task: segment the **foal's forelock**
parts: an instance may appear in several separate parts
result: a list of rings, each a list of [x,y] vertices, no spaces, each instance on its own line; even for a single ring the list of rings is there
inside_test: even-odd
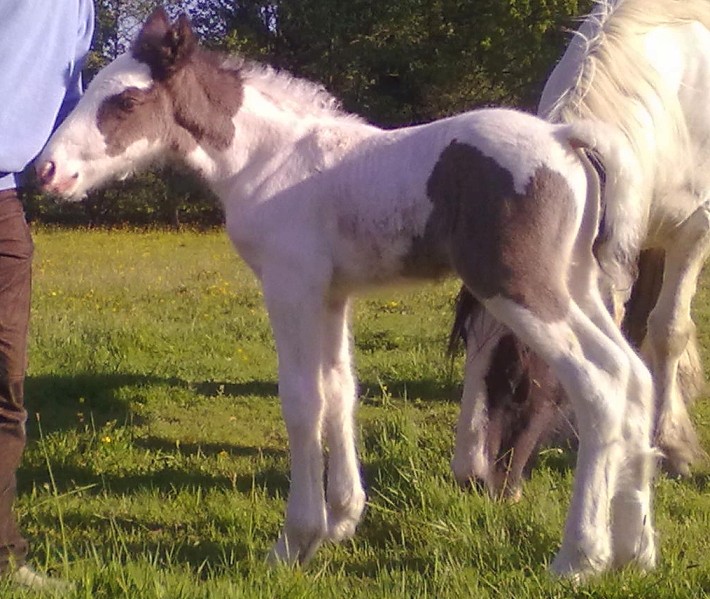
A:
[[[145,140],[150,144],[157,142],[184,157],[200,145],[208,149],[224,150],[230,146],[235,132],[233,118],[241,106],[243,95],[241,75],[238,71],[223,68],[216,56],[197,52],[178,69],[163,79],[154,79],[152,66],[130,55],[125,55],[116,60],[114,68],[109,67],[88,93],[89,99],[93,93],[96,97],[96,125],[104,140],[108,156],[119,156],[138,141]]]

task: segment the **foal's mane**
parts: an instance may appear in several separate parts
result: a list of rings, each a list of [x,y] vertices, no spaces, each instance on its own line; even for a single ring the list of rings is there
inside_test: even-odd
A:
[[[639,42],[639,36],[657,27],[682,24],[698,21],[710,29],[710,2],[703,0],[597,0],[596,10],[589,17],[592,33],[588,39],[578,32],[584,47],[584,55],[573,83],[545,116],[554,121],[566,122],[580,118],[597,119],[613,125],[627,137],[639,160],[644,173],[654,173],[657,183],[668,180],[673,177],[672,169],[689,151],[687,126],[677,95],[661,78],[656,70],[645,58]],[[649,134],[655,137],[654,143],[649,143]]]
[[[278,70],[270,66],[238,57],[229,57],[225,63],[225,67],[239,71],[245,84],[253,87],[270,99],[281,108],[289,111],[300,117],[305,116],[313,116],[321,118],[346,118],[354,120],[361,120],[356,116],[343,111],[340,101],[326,90],[322,85],[292,75],[285,71]]]

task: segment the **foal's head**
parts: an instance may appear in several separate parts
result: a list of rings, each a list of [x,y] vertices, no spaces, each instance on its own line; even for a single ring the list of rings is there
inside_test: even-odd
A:
[[[173,26],[162,9],[157,9],[146,22],[129,52],[117,58],[98,73],[75,109],[53,136],[38,160],[37,167],[39,178],[47,190],[75,198],[109,178],[124,177],[152,161],[170,154],[185,157],[199,147],[206,152],[223,150],[230,146],[234,135],[233,117],[242,103],[242,84],[238,70],[224,67],[220,55],[200,49],[188,19],[182,15]]]
[[[572,431],[569,423],[566,399],[560,386],[545,363],[512,334],[506,334],[495,341],[484,378],[485,394],[476,394],[463,400],[477,402],[471,412],[476,415],[470,424],[478,433],[471,438],[465,435],[457,438],[457,454],[452,464],[457,481],[465,487],[472,483],[485,488],[493,497],[515,499],[520,496],[523,482],[532,469],[539,447],[550,441],[567,439]],[[488,344],[493,342],[486,338],[492,332],[484,326],[479,329],[475,324],[483,313],[483,306],[463,287],[457,299],[449,349],[453,353],[462,339],[468,344],[469,360],[478,357],[477,343]],[[469,338],[469,332],[476,333]]]
[[[545,363],[512,335],[504,335],[494,351],[485,382],[487,394],[486,420],[479,422],[485,433],[480,440],[486,445],[481,453],[489,460],[482,472],[476,473],[490,494],[496,497],[518,499],[521,493],[523,481],[530,474],[541,446],[553,439],[561,431],[564,415],[561,405],[565,400],[562,389]]]

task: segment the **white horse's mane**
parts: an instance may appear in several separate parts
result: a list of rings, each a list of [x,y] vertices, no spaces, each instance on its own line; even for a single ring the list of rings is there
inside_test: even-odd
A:
[[[288,72],[276,69],[268,65],[238,57],[229,57],[224,65],[228,68],[238,70],[247,84],[253,87],[272,100],[279,106],[299,116],[311,115],[323,118],[346,118],[354,120],[360,120],[360,118],[344,111],[339,100],[326,90],[324,86],[292,75]]]
[[[588,38],[576,31],[584,47],[584,60],[580,62],[576,79],[545,116],[552,120],[565,122],[581,118],[601,120],[615,126],[627,137],[644,171],[655,173],[657,183],[673,178],[673,166],[686,157],[689,150],[687,125],[676,93],[661,78],[658,72],[645,58],[639,42],[641,35],[661,26],[700,22],[710,29],[710,1],[704,0],[596,0],[597,7],[590,17],[591,33]],[[648,143],[649,130],[653,131],[656,143]]]

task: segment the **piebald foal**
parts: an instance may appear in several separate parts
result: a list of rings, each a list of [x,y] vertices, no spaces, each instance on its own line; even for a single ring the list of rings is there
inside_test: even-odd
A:
[[[627,153],[607,130],[591,123],[557,126],[511,110],[481,110],[417,127],[385,131],[344,113],[321,88],[268,69],[200,49],[185,17],[172,26],[160,9],[147,20],[132,49],[99,72],[76,109],[54,135],[38,161],[38,172],[47,189],[76,199],[110,177],[124,176],[153,160],[171,155],[201,174],[224,203],[228,233],[236,249],[260,279],[277,346],[280,393],[291,453],[291,482],[284,529],[273,550],[273,560],[305,563],[324,540],[351,537],[366,505],[352,429],[356,397],[349,328],[349,299],[356,290],[401,280],[429,279],[455,273],[487,309],[542,355],[571,396],[580,421],[585,422],[575,486],[562,546],[552,567],[564,575],[581,575],[634,560],[649,568],[655,559],[649,488],[652,466],[650,439],[651,380],[648,372],[619,334],[601,301],[595,281],[598,265],[591,250],[599,221],[599,190],[578,147],[595,147],[618,173],[626,172]],[[324,442],[329,447],[327,481],[324,488]],[[612,516],[611,505],[620,495],[625,499]]]

